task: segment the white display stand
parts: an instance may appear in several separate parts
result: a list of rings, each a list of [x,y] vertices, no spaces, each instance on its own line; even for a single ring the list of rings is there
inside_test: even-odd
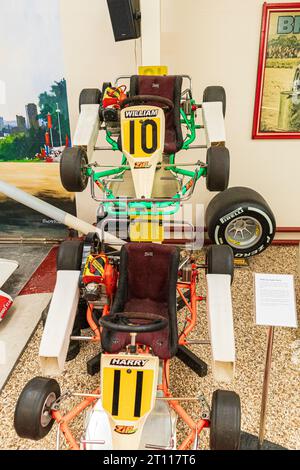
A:
[[[274,330],[276,326],[297,328],[297,323],[296,304],[295,300],[294,277],[290,275],[262,274],[255,274],[255,290],[256,312],[256,324],[261,325],[268,326],[267,348],[266,355],[261,406],[259,435],[258,442],[259,447],[261,449],[264,441],[266,418],[267,406],[271,367],[272,361],[272,356],[274,337]]]

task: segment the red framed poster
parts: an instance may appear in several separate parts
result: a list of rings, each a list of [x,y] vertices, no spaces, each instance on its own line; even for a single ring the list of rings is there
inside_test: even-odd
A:
[[[252,139],[300,139],[300,3],[264,3],[259,54],[258,70],[254,113]]]

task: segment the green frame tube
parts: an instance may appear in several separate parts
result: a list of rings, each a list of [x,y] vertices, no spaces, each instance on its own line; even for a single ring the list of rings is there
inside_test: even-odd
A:
[[[166,167],[166,170],[190,178],[179,193],[173,196],[174,201],[163,201],[155,203],[143,202],[134,202],[126,204],[121,202],[113,203],[108,201],[111,199],[116,199],[112,191],[107,188],[103,178],[111,176],[121,175],[126,171],[130,171],[126,167],[128,164],[125,156],[123,153],[121,163],[119,167],[99,172],[95,172],[90,168],[87,169],[87,176],[92,177],[95,184],[97,181],[104,189],[107,200],[104,204],[105,209],[110,215],[123,214],[132,216],[147,215],[172,215],[176,213],[180,206],[180,202],[176,200],[185,195],[190,187],[191,180],[196,179],[198,181],[202,176],[206,176],[206,168],[200,168],[199,170],[191,171],[176,166]],[[196,138],[196,130],[202,127],[195,124],[195,112],[193,109],[189,118],[182,109],[180,109],[181,119],[181,123],[186,125],[188,129],[187,135],[183,143],[181,150],[188,150]],[[113,139],[110,132],[106,132],[106,140],[111,147],[113,151],[120,151],[119,146],[117,141]],[[175,165],[175,153],[170,156],[170,165]],[[195,100],[191,100],[191,105],[195,104]]]

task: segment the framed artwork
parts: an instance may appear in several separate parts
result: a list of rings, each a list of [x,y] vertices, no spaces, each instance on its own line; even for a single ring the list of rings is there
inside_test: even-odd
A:
[[[258,72],[252,135],[253,139],[300,139],[300,3],[264,3],[259,54]]]
[[[60,183],[59,162],[63,149],[71,144],[66,81],[64,77],[63,47],[60,20],[59,0],[14,0],[9,2],[0,0],[0,55],[1,59],[0,76],[0,179],[17,187],[71,214],[76,215],[75,195],[66,192]],[[6,197],[0,192],[0,238],[37,238],[64,239],[69,232],[65,226]]]

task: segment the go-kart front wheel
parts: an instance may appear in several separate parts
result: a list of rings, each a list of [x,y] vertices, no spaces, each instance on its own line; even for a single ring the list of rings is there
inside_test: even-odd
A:
[[[51,408],[54,402],[61,396],[59,384],[54,380],[41,377],[36,377],[27,383],[20,395],[15,409],[14,422],[15,430],[19,437],[36,441],[45,437],[50,431],[54,422],[51,412]]]
[[[207,156],[206,161],[207,165],[206,186],[209,191],[214,191],[218,192],[223,191],[228,187],[230,172],[230,155],[228,149],[225,147],[210,147],[207,152]]]
[[[72,148],[67,148],[63,151],[60,163],[60,175],[62,184],[65,189],[70,192],[82,192],[86,189],[88,182],[88,177],[86,173],[86,167],[88,163],[86,152],[82,149],[78,147]]]
[[[207,208],[205,216],[208,235],[212,242],[219,245],[228,245],[232,248],[235,257],[245,258],[253,256],[258,254],[265,250],[271,243],[274,237],[276,229],[276,224],[274,216],[268,204],[260,194],[250,188],[240,187],[232,187],[218,194],[212,199]]]
[[[207,249],[206,260],[206,264],[207,266],[206,270],[207,274],[227,274],[231,276],[231,282],[233,281],[234,273],[234,260],[233,251],[231,247],[227,245],[212,245]]]
[[[217,390],[213,392],[210,419],[210,450],[239,450],[241,430],[241,407],[239,395],[231,391]]]

